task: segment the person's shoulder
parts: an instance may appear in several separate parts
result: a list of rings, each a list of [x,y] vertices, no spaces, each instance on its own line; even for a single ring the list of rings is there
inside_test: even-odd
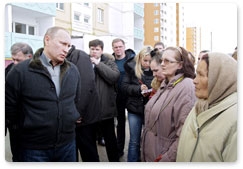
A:
[[[124,64],[124,68],[126,71],[130,71],[134,70],[136,64],[136,60],[135,62],[134,58],[130,58],[127,60],[126,61]]]
[[[115,61],[115,58],[112,54],[108,53],[103,53],[104,56],[110,60]]]
[[[195,90],[195,86],[193,82],[193,79],[186,77],[185,78],[184,77],[180,83],[178,83],[181,89],[183,89],[184,92],[188,93],[188,91],[194,91]]]
[[[6,71],[11,69],[14,65],[13,61],[12,63],[11,63],[8,65],[7,66],[5,69]]]
[[[133,50],[129,48],[130,49],[126,49],[125,52],[126,56],[129,58],[133,57],[137,54],[133,51],[135,50]]]

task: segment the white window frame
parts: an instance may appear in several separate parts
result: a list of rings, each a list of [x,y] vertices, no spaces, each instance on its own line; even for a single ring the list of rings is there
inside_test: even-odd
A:
[[[100,8],[98,8],[97,11],[97,21],[100,23],[104,23],[104,9]]]
[[[154,15],[159,15],[159,11],[158,10],[154,10]]]
[[[154,41],[158,41],[159,40],[159,36],[154,36]]]
[[[32,25],[30,25],[23,23],[17,22],[13,22],[12,25],[12,32],[17,33],[19,33],[29,35],[36,35],[36,27]],[[25,27],[25,33],[21,32],[16,32],[16,25],[18,24],[25,25],[26,29]],[[34,28],[34,34],[30,34],[29,32],[29,28],[32,27]]]
[[[64,9],[64,3],[56,3],[56,9],[61,10],[63,11]]]
[[[158,27],[154,27],[154,32],[159,32],[159,28]]]
[[[158,24],[159,22],[159,21],[156,17],[154,20],[154,24]]]

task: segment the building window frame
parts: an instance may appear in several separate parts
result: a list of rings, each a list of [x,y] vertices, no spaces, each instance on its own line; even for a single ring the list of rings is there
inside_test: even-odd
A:
[[[89,24],[90,22],[90,16],[86,15],[85,15],[83,19],[84,23]]]
[[[158,27],[154,27],[154,32],[159,32],[159,28]]]
[[[97,11],[97,21],[100,23],[104,23],[104,9],[100,8],[98,8]]]
[[[154,41],[159,41],[159,36],[154,36]]]
[[[17,22],[13,22],[12,25],[12,32],[17,33],[29,35],[36,35],[36,27],[32,25],[30,25],[23,23]]]
[[[64,3],[56,3],[56,9],[61,10],[63,11],[64,9]]]
[[[80,21],[81,15],[80,13],[76,12],[74,12],[74,16],[72,17],[74,17],[74,21]]]

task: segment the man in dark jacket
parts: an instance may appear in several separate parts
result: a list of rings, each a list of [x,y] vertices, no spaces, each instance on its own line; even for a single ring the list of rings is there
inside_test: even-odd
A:
[[[33,57],[33,51],[31,47],[26,43],[22,42],[18,42],[12,45],[10,50],[11,52],[12,63],[9,64],[5,69],[5,78],[10,70],[16,65],[21,62],[27,59],[29,59]],[[17,162],[19,161],[18,158],[18,130],[16,130],[16,126],[12,124],[10,124],[8,119],[6,119],[5,122],[5,137],[7,133],[7,127],[9,131],[10,148],[11,146],[12,160],[13,162]]]
[[[118,38],[112,41],[112,48],[114,52],[113,54],[115,58],[115,62],[117,65],[120,72],[120,76],[116,87],[117,89],[117,95],[116,102],[118,114],[117,119],[117,141],[119,157],[123,156],[124,154],[125,139],[126,133],[125,135],[126,128],[125,123],[126,125],[126,118],[125,114],[126,104],[127,97],[124,91],[121,90],[121,83],[125,74],[124,65],[125,62],[129,59],[134,57],[135,56],[135,52],[131,49],[129,49],[125,50],[125,43],[122,39]]]
[[[100,115],[101,115],[98,97],[98,95],[95,84],[95,76],[90,59],[87,53],[81,50],[75,49],[75,46],[72,46],[67,55],[67,59],[76,65],[79,71],[81,79],[82,79],[81,83],[81,87],[80,92],[81,90],[80,99],[77,103],[78,109],[81,115],[81,123],[77,125],[76,130],[76,141],[77,149],[80,152],[81,156],[83,162],[99,162],[99,158],[97,149],[96,140],[97,123],[100,119]],[[77,150],[77,156],[78,152]]]
[[[65,59],[66,56],[70,47],[71,39],[70,35],[64,28],[58,27],[50,27],[47,31],[44,37],[44,48],[39,49],[34,55],[33,59],[23,61],[14,67],[8,74],[6,78],[5,91],[5,117],[13,124],[17,124],[19,131],[19,145],[21,148],[19,155],[20,161],[27,162],[61,162],[76,161],[75,129],[76,123],[80,122],[80,115],[76,107],[76,103],[80,97],[79,98],[80,80],[80,75],[75,65]]]
[[[116,93],[114,87],[118,80],[120,75],[119,71],[115,62],[108,58],[107,56],[103,55],[103,49],[104,45],[102,40],[96,39],[89,42],[90,55],[90,59],[93,65],[95,73],[96,88],[97,88],[99,98],[101,114],[101,118],[100,125],[101,131],[104,137],[107,154],[108,158],[110,162],[118,162],[119,160],[118,154],[117,143],[115,132],[114,119],[117,115],[116,102]]]

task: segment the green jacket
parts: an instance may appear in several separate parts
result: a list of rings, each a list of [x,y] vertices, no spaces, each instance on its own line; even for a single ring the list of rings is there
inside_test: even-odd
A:
[[[237,160],[237,93],[235,92],[227,97],[218,104],[202,113],[200,113],[197,117],[195,111],[195,106],[192,110],[188,116],[184,124],[179,140],[177,155],[176,161],[181,162],[189,162],[187,161],[196,162],[231,162]]]

